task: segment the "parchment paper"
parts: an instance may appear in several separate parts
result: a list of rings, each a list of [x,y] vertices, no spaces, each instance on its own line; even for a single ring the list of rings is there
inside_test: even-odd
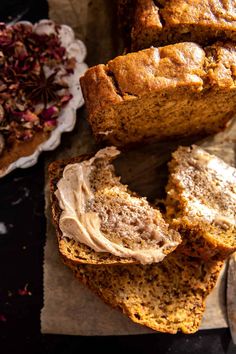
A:
[[[77,281],[73,276],[72,272],[63,265],[59,257],[55,232],[50,220],[50,211],[48,197],[48,182],[46,173],[46,182],[45,191],[47,226],[47,239],[45,249],[44,278],[44,307],[41,314],[41,329],[42,333],[82,335],[126,335],[148,333],[152,333],[152,330],[133,323],[126,317],[117,311],[104,304],[100,299]],[[120,48],[116,33],[116,23],[114,7],[115,2],[107,0],[98,0],[94,1],[86,0],[49,0],[51,18],[59,23],[63,23],[71,25],[79,38],[84,41],[88,49],[88,57],[87,61],[89,65],[105,62],[119,53]],[[167,177],[167,171],[166,162],[177,145],[186,143],[186,141],[180,141],[174,144],[156,144],[123,154],[115,163],[117,173],[121,175],[123,182],[129,184],[130,188],[142,195],[146,195],[152,201],[163,197],[164,187]],[[50,161],[57,159],[70,157],[97,150],[89,129],[85,120],[85,112],[82,108],[78,113],[78,122],[74,132],[63,136],[61,146],[50,156]],[[202,329],[227,327],[225,300],[225,280],[226,268],[221,273],[216,287],[207,300],[207,305],[201,327]],[[236,122],[231,124],[226,131],[198,143],[210,152],[216,154],[230,164],[234,166],[235,158],[235,150]],[[193,142],[188,140],[188,144]]]

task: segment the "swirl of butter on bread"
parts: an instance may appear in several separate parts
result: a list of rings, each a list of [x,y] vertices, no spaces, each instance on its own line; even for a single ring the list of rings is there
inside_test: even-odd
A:
[[[230,227],[235,227],[236,225],[235,211],[236,195],[236,171],[234,167],[228,165],[215,156],[209,154],[197,146],[194,146],[191,151],[188,157],[189,163],[189,167],[180,174],[178,178],[181,188],[183,189],[181,193],[186,202],[185,211],[191,216],[202,220],[208,223],[213,223]],[[203,190],[204,186],[210,190]]]
[[[92,173],[96,168],[95,164],[96,160],[103,159],[112,160],[121,153],[114,147],[109,147],[98,152],[93,158],[74,164],[70,164],[65,167],[62,178],[58,181],[57,188],[55,193],[62,211],[59,222],[59,226],[63,236],[81,243],[85,244],[97,252],[108,252],[116,256],[128,258],[131,257],[144,264],[161,261],[166,255],[166,250],[177,247],[180,241],[176,234],[170,232],[170,238],[165,233],[167,227],[158,210],[154,212],[161,218],[159,227],[157,218],[153,224],[141,225],[140,230],[144,228],[149,237],[155,242],[155,246],[145,247],[139,247],[132,249],[122,244],[119,240],[115,242],[108,238],[106,234],[101,229],[101,219],[98,213],[88,208],[96,197],[96,193],[91,186],[90,178]],[[107,191],[118,201],[119,197],[123,193],[134,209],[140,205],[145,206],[149,204],[145,199],[131,196],[127,193],[121,190],[116,186],[114,186]],[[121,221],[117,220],[115,229],[118,234],[124,225]],[[109,218],[110,210],[105,217]],[[119,238],[122,239],[122,233],[120,232]],[[119,216],[114,214],[115,218],[119,219]],[[163,222],[166,228],[162,229]],[[133,222],[139,223],[139,219]],[[103,192],[106,193],[106,187]]]

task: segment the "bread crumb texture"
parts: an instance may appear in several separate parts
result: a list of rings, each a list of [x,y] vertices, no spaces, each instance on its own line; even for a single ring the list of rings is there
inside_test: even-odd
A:
[[[208,153],[199,147],[193,146],[191,147],[180,147],[173,153],[173,157],[169,165],[170,174],[167,189],[167,198],[166,202],[167,216],[173,227],[177,229],[181,233],[183,240],[181,247],[183,252],[206,259],[212,258],[219,259],[225,259],[236,250],[236,169],[215,156]]]

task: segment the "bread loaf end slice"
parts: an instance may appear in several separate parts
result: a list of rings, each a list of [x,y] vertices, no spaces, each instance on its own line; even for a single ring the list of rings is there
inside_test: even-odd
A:
[[[107,65],[100,65],[90,68],[81,79],[81,84],[88,113],[88,119],[96,139],[119,147],[131,145],[153,140],[160,141],[168,139],[175,139],[189,136],[200,137],[215,133],[225,128],[226,124],[233,116],[236,110],[236,88],[233,68],[236,58],[236,46],[232,43],[217,43],[209,47],[203,48],[194,43],[185,42],[158,48],[152,48],[118,57],[113,60],[109,61]]]

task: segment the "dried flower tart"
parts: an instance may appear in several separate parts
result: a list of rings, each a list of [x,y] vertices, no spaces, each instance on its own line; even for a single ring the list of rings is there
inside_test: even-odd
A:
[[[74,76],[78,74],[78,58],[70,53],[68,49],[72,44],[76,43],[73,32],[66,26],[55,25],[52,21],[43,20],[34,25],[24,22],[9,26],[3,23],[0,24],[0,145],[0,175],[4,175],[12,164],[20,158],[34,154],[38,146],[49,139],[52,133],[60,124],[60,117],[67,108],[75,105],[72,101],[79,97],[74,97],[72,83]],[[82,101],[78,100],[78,107]],[[74,96],[78,96],[78,90]],[[67,39],[63,38],[68,34]],[[64,45],[68,43],[68,48]],[[78,52],[78,48],[74,53]]]

